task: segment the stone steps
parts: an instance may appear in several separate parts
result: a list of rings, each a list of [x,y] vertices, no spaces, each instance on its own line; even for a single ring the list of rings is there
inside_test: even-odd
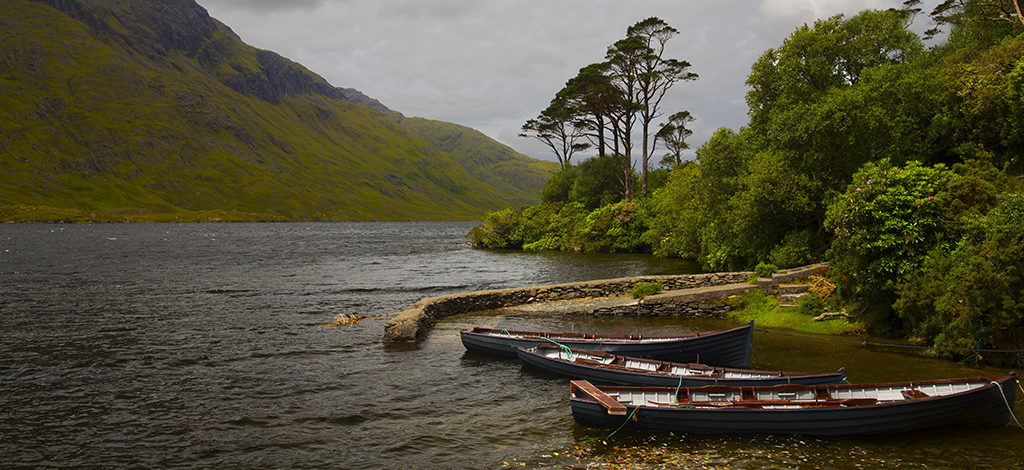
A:
[[[779,302],[780,306],[795,306],[799,304],[799,298],[808,293],[809,286],[805,284],[790,284],[786,285],[779,285]]]

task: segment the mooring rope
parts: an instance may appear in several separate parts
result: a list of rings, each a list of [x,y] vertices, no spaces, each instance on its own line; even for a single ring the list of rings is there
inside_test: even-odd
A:
[[[1024,428],[1016,417],[1013,412],[1013,408],[1010,404],[1002,390],[1001,384],[995,381],[991,381],[991,383],[996,385],[999,390],[999,394],[1003,399],[1013,420],[1017,423],[1018,427]]]
[[[568,361],[572,362],[574,360],[572,350],[567,346],[560,343],[549,338],[545,337],[543,339],[556,345],[566,354]]]
[[[603,437],[593,438],[584,442],[591,442],[599,440],[609,439],[615,435],[618,432],[632,419],[636,412],[641,406],[637,405],[624,422],[614,431],[608,435]]]

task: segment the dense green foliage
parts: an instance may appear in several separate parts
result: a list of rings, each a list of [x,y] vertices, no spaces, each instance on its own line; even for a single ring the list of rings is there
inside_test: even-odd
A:
[[[951,357],[973,360],[985,357],[978,349],[1003,350],[1018,350],[1024,340],[1024,197],[1017,195],[1007,196],[988,215],[971,220],[962,237],[954,246],[933,248],[919,274],[905,279],[896,287],[897,296],[896,309],[900,316],[911,324],[918,335],[938,347],[955,349],[945,353]],[[993,354],[990,362],[1014,363],[1018,357],[1009,353]]]
[[[722,128],[697,150],[696,161],[675,164],[663,187],[631,206],[603,201],[594,209],[598,184],[589,198],[571,192],[583,175],[582,167],[565,169],[549,182],[544,198],[559,203],[544,211],[521,210],[505,221],[532,226],[542,249],[651,251],[657,255],[694,258],[707,270],[739,270],[772,265],[782,269],[819,261],[829,261],[828,279],[838,287],[828,306],[862,313],[870,331],[915,337],[941,348],[951,357],[1014,363],[1013,353],[981,354],[979,350],[1019,350],[1024,348],[1024,201],[1021,197],[1024,139],[1024,25],[1013,11],[1005,22],[980,15],[987,3],[969,0],[944,4],[936,11],[951,28],[948,41],[925,51],[920,39],[907,29],[912,10],[866,11],[851,18],[836,16],[798,29],[778,48],[767,51],[753,66],[748,80],[751,123],[737,131]],[[775,319],[789,316],[780,308],[750,299],[755,311],[779,311]],[[800,310],[820,311],[820,302]],[[542,223],[528,222],[543,213]]]
[[[876,163],[868,163],[858,172],[846,193],[831,205],[825,223],[835,234],[829,254],[831,277],[836,280],[840,294],[845,297],[859,297],[891,303],[895,285],[903,279],[918,274],[931,248],[945,240],[942,213],[949,204],[936,196],[950,184],[953,174],[943,166],[925,167],[914,161],[902,168],[894,167],[887,159]]]
[[[506,148],[460,128],[445,135],[448,150],[371,109],[352,101],[345,92],[299,65],[276,54],[248,46],[192,0],[33,1],[4,0],[0,22],[0,208],[1,220],[428,220],[477,220],[486,212],[510,203],[539,202],[539,191],[552,165],[530,163]],[[445,132],[443,123],[435,123],[431,136]],[[472,151],[477,161],[461,156]]]
[[[648,212],[640,204],[621,201],[588,212],[582,204],[576,202],[562,203],[551,203],[536,207],[510,208],[488,214],[483,224],[474,228],[469,234],[472,246],[481,247],[531,250],[535,251],[554,250],[581,252],[644,252],[649,249],[643,237],[648,227]]]

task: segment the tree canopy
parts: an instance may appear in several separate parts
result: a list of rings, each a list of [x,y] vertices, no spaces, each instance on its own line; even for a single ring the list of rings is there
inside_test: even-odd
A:
[[[608,47],[604,62],[587,65],[557,93],[549,108],[523,126],[523,135],[537,138],[549,146],[564,167],[570,154],[591,147],[577,141],[584,136],[598,149],[598,157],[606,156],[610,146],[612,155],[617,155],[624,184],[623,198],[627,201],[632,200],[634,191],[632,174],[635,170],[634,143],[639,138],[640,148],[641,196],[647,196],[650,159],[654,152],[656,137],[651,127],[653,121],[663,115],[662,102],[668,91],[678,82],[696,80],[697,74],[690,72],[688,62],[664,57],[666,43],[679,32],[659,18],[650,17],[627,28],[626,37]],[[639,126],[639,136],[635,135]]]
[[[869,311],[873,332],[912,337],[950,350],[944,354],[960,359],[978,360],[982,349],[1018,350],[1024,346],[1024,268],[1021,255],[1024,233],[1024,39],[1018,0],[952,0],[942,2],[931,14],[938,25],[951,27],[947,41],[927,49],[908,27],[921,2],[909,0],[901,10],[866,11],[848,18],[840,14],[796,29],[779,47],[768,50],[752,65],[748,83],[749,124],[737,130],[720,129],[697,150],[694,162],[680,159],[692,117],[685,111],[673,113],[646,145],[648,117],[658,115],[657,94],[645,94],[645,63],[671,70],[672,63],[655,52],[675,32],[655,18],[640,22],[608,50],[607,62],[586,67],[563,89],[593,145],[618,160],[588,160],[574,172],[564,172],[551,179],[551,193],[561,195],[542,210],[521,210],[521,226],[544,227],[524,248],[653,252],[658,255],[695,258],[706,271],[748,270],[765,263],[785,268],[826,260],[837,294],[826,300],[830,308]],[[658,144],[665,146],[672,169],[663,187],[651,187],[632,203],[612,201],[606,190],[612,183],[596,178],[618,164],[617,188],[628,202],[632,195],[634,140],[640,143],[643,166]],[[683,81],[685,66],[658,79]],[[643,128],[644,139],[632,138],[637,127]],[[642,167],[639,182],[644,189],[647,171]],[[992,361],[1013,360],[996,354]]]

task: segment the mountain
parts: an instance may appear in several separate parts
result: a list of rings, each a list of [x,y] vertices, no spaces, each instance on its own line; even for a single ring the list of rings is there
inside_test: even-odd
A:
[[[540,201],[541,190],[552,174],[559,170],[559,165],[554,162],[534,159],[517,152],[474,129],[452,123],[415,117],[409,118],[354,89],[349,88],[342,91],[350,101],[371,108],[399,124],[414,137],[430,144],[437,149],[451,154],[473,177],[497,190],[505,197],[521,204],[534,205]]]
[[[469,129],[458,132],[465,143],[449,145],[402,125],[405,116],[388,116],[383,105],[367,97],[351,100],[354,91],[335,87],[313,72],[273,52],[252,48],[192,0],[4,0],[0,12],[0,220],[100,220],[479,220],[486,211],[539,199],[537,168],[550,168],[545,162],[518,159],[514,151]],[[494,178],[480,167],[513,160],[528,172],[523,176],[512,174]]]

